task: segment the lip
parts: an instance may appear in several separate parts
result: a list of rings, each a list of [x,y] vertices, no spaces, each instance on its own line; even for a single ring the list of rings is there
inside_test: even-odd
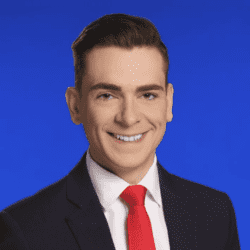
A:
[[[122,144],[124,144],[131,143],[129,144],[134,143],[141,143],[139,142],[144,141],[145,135],[146,135],[148,131],[143,133],[142,134],[142,135],[140,139],[135,141],[123,141],[116,138],[115,138],[113,133],[107,132],[115,141],[116,142]]]
[[[147,132],[142,133],[138,133],[134,135],[126,135],[117,133],[113,133],[109,132],[107,133],[113,136],[116,135],[126,136],[127,137],[135,136],[141,134],[142,134],[142,136],[146,134]]]

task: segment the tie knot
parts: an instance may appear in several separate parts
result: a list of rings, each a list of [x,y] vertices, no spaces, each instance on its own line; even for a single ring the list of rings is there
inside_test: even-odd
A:
[[[130,186],[125,189],[120,196],[123,199],[131,206],[144,206],[145,195],[146,195],[147,190],[144,186],[140,185],[133,185],[135,186]]]

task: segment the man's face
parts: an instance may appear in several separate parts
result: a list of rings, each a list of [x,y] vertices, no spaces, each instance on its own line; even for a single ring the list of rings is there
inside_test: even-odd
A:
[[[75,114],[78,118],[78,122],[83,124],[87,138],[90,144],[90,154],[92,159],[107,170],[131,182],[131,173],[140,173],[144,176],[153,162],[155,151],[157,147],[163,138],[166,128],[166,123],[172,121],[172,105],[173,89],[171,84],[168,84],[168,92],[166,95],[165,74],[163,69],[164,63],[163,59],[159,51],[155,48],[146,47],[129,50],[117,47],[112,47],[100,48],[96,47],[87,55],[86,74],[83,79],[82,98],[79,105],[79,113]],[[127,136],[143,134],[140,141],[120,141],[109,133]],[[117,90],[101,88],[91,89],[99,83],[111,84],[116,85]],[[158,88],[136,91],[140,87],[150,85],[157,85]],[[70,116],[74,116],[72,112]]]

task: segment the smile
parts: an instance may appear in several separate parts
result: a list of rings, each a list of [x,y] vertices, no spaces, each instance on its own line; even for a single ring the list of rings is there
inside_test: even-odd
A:
[[[111,133],[108,132],[109,135],[113,137],[113,138],[117,140],[117,142],[138,142],[142,140],[145,136],[145,135],[147,132],[133,136],[127,136],[119,135]]]

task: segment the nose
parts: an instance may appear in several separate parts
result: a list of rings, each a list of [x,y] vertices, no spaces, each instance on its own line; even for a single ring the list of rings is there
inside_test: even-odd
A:
[[[125,98],[121,104],[119,108],[119,109],[118,113],[116,117],[116,121],[120,123],[121,125],[129,127],[136,123],[140,120],[139,109],[138,111],[138,106],[135,101],[131,98]]]

